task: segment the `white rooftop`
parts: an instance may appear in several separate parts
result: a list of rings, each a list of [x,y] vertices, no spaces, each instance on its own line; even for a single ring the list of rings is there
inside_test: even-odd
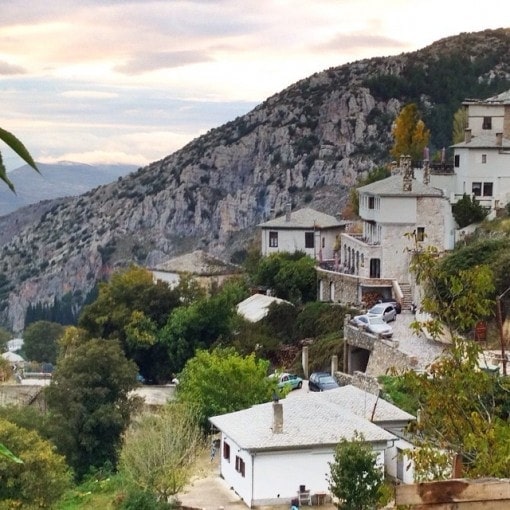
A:
[[[259,224],[259,227],[266,228],[308,229],[319,228],[321,229],[345,226],[348,222],[339,220],[332,216],[315,210],[310,208],[303,208],[290,213],[290,219],[287,219],[287,215],[283,215],[263,223]]]
[[[342,439],[352,439],[356,433],[361,433],[366,441],[385,443],[395,439],[394,435],[380,427],[342,407],[314,394],[310,393],[279,401],[283,407],[283,431],[279,433],[273,433],[273,403],[270,402],[254,406],[248,409],[210,418],[211,423],[230,438],[240,447],[244,449],[254,451],[327,446],[334,446]]]
[[[242,316],[247,320],[251,322],[257,322],[264,318],[268,314],[270,305],[274,303],[285,303],[292,304],[285,300],[262,294],[254,294],[237,305],[237,313]]]

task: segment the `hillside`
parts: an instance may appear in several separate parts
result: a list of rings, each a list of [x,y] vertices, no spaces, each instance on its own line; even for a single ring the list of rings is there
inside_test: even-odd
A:
[[[0,188],[0,216],[8,214],[19,208],[42,201],[62,197],[80,195],[98,186],[115,181],[118,177],[123,176],[138,169],[135,165],[92,165],[70,162],[61,162],[54,164],[37,163],[40,174],[34,173],[33,169],[27,165],[22,166],[10,172],[8,176],[14,185],[16,190],[15,195],[6,187]]]
[[[332,68],[302,80],[269,98],[249,113],[208,132],[173,154],[113,183],[97,188],[78,197],[47,205],[36,213],[24,209],[2,218],[3,237],[0,279],[0,305],[5,323],[18,331],[22,328],[26,307],[39,301],[52,304],[54,297],[70,296],[78,306],[97,281],[115,268],[132,262],[153,266],[172,256],[200,248],[225,257],[242,252],[258,224],[290,202],[296,207],[304,204],[332,214],[340,212],[348,190],[364,172],[386,161],[391,141],[391,124],[403,104],[412,100],[418,101],[433,135],[433,145],[438,148],[449,144],[453,113],[466,97],[488,97],[510,88],[510,28],[456,36],[441,40],[422,50],[392,57],[368,59]]]

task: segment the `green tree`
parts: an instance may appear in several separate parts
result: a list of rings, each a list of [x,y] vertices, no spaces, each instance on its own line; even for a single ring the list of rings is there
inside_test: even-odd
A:
[[[115,467],[122,434],[129,423],[130,414],[135,407],[136,400],[128,394],[136,385],[137,368],[133,362],[126,359],[117,341],[93,339],[77,347],[64,358],[60,358],[46,394],[48,406],[54,427],[54,442],[80,478],[92,468],[102,467],[107,462]]]
[[[254,354],[242,357],[233,348],[217,348],[212,351],[199,350],[186,364],[181,374],[177,395],[179,401],[196,406],[200,423],[205,428],[209,417],[244,409],[256,404],[270,400],[274,389],[274,383],[267,378],[269,364],[266,360],[256,359]]]
[[[0,139],[28,164],[35,170],[38,171],[37,167],[30,154],[21,141],[13,134],[1,128],[0,129]],[[14,190],[14,186],[7,176],[7,171],[0,151],[0,179],[6,183],[13,192]]]
[[[47,508],[53,505],[70,485],[70,472],[64,458],[55,452],[52,444],[42,439],[36,432],[24,429],[4,419],[0,419],[0,443],[9,444],[10,448],[23,462],[7,462],[0,457],[0,508]]]
[[[403,375],[404,381],[411,394],[417,395],[421,419],[414,424],[415,438],[413,442],[420,447],[408,453],[414,459],[416,478],[421,480],[446,476],[454,456],[460,456],[463,462],[465,475],[470,477],[491,476],[506,476],[510,468],[510,427],[508,423],[508,394],[510,387],[508,381],[497,374],[489,374],[479,369],[481,346],[460,336],[459,332],[470,331],[478,320],[489,316],[494,308],[494,301],[489,298],[494,288],[492,274],[488,266],[478,265],[468,270],[460,269],[450,272],[439,260],[435,251],[431,249],[415,253],[411,265],[424,289],[424,298],[421,305],[423,310],[432,316],[424,325],[436,337],[446,327],[450,333],[451,343],[443,357],[429,368],[428,373],[420,374],[409,372]]]
[[[352,440],[342,439],[335,449],[334,461],[330,463],[329,487],[332,494],[339,499],[338,508],[344,510],[372,510],[376,508],[381,496],[380,492],[383,484],[383,470],[375,464],[377,456],[361,434],[356,434]]]
[[[153,281],[152,274],[146,269],[133,266],[126,270],[115,273],[109,282],[100,284],[98,297],[94,302],[84,308],[79,320],[79,326],[87,331],[92,338],[118,339],[127,357],[137,363],[140,372],[147,380],[160,381],[168,380],[170,374],[169,369],[170,361],[165,344],[160,342],[159,331],[165,324],[171,311],[180,305],[178,292],[169,288],[166,283]]]
[[[129,484],[136,486],[143,491],[156,494],[158,499],[167,501],[169,497],[178,493],[190,479],[194,471],[196,459],[205,450],[204,437],[198,423],[196,411],[191,407],[182,403],[170,403],[157,412],[146,413],[136,418],[124,434],[119,463],[119,471]]]
[[[462,106],[455,112],[453,119],[453,124],[452,137],[453,145],[464,141],[465,137],[465,130],[468,126],[468,112],[466,107]]]
[[[394,138],[394,144],[390,152],[392,156],[398,159],[400,156],[410,154],[413,161],[422,159],[423,152],[424,148],[428,145],[430,137],[430,132],[426,127],[422,120],[416,103],[409,103],[403,107],[396,119],[392,129],[392,134]]]
[[[463,228],[473,223],[477,223],[483,220],[488,215],[488,210],[481,206],[480,202],[475,197],[471,197],[463,193],[463,197],[452,206],[452,212],[459,228]]]
[[[255,284],[265,286],[272,289],[277,297],[288,300],[295,304],[308,302],[316,300],[316,278],[315,263],[313,259],[302,252],[291,253],[281,252],[263,258],[258,265],[255,274],[251,275]]]
[[[23,348],[27,358],[32,361],[56,363],[58,341],[64,332],[64,328],[61,324],[45,321],[39,321],[31,324],[26,328],[23,334],[24,343]]]
[[[247,296],[247,290],[241,282],[234,280],[225,283],[215,296],[205,297],[189,305],[176,308],[171,314],[166,325],[160,332],[160,339],[167,346],[169,359],[168,365],[172,373],[180,372],[188,360],[193,357],[196,349],[208,349],[221,338],[225,338],[230,334],[236,312],[236,305]]]

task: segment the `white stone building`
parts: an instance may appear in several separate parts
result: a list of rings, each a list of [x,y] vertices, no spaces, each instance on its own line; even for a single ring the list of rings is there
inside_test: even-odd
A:
[[[443,191],[414,178],[408,165],[403,172],[359,188],[359,213],[362,224],[362,234],[345,233],[341,234],[341,251],[338,268],[334,272],[318,268],[319,288],[319,300],[357,304],[364,302],[364,293],[378,293],[383,297],[392,297],[405,306],[410,306],[412,299],[412,289],[413,281],[409,269],[412,250],[429,246],[437,247],[439,251],[450,250],[455,246],[455,224],[448,198]]]
[[[393,471],[397,473],[394,443],[399,440],[396,435],[366,418],[366,413],[372,414],[374,407],[372,400],[366,406],[358,393],[366,394],[360,390],[347,396],[343,388],[321,393],[308,393],[290,396],[280,402],[260,404],[248,409],[210,418],[211,423],[221,432],[220,470],[226,484],[234,490],[249,507],[264,505],[278,505],[290,503],[292,499],[298,498],[301,486],[305,487],[312,501],[318,496],[329,495],[327,475],[331,472],[328,463],[333,461],[335,448],[340,440],[353,438],[356,433],[361,433],[376,453],[377,464],[383,469],[387,460],[394,465]],[[377,416],[394,423],[415,418],[387,403],[378,402],[376,409]],[[386,405],[392,408],[388,415]],[[338,392],[336,399],[332,392]]]
[[[345,229],[347,222],[338,220],[333,216],[325,214],[310,208],[305,208],[294,211],[290,210],[289,204],[285,215],[263,223],[259,224],[261,231],[261,251],[263,256],[267,256],[273,253],[284,252],[293,253],[297,251],[302,251],[311,257],[318,260],[325,259],[333,259],[333,251],[338,238]]]
[[[510,202],[510,90],[496,96],[483,100],[466,100],[463,104],[467,110],[468,122],[464,141],[453,145],[454,153],[454,162],[453,171],[445,174],[433,172],[431,176],[431,184],[444,189],[451,197],[452,204],[461,198],[463,194],[472,195],[484,206],[489,207],[493,210],[503,207]]]

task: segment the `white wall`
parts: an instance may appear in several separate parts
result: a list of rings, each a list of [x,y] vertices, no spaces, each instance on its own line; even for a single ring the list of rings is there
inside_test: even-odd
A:
[[[220,453],[220,472],[229,487],[233,487],[235,491],[249,507],[252,499],[252,479],[253,473],[252,458],[250,454],[244,450],[241,450],[237,444],[227,437],[222,434],[221,438]],[[235,464],[236,456],[240,456],[245,461],[245,477],[235,470]],[[223,455],[223,446],[225,441],[230,445],[230,460],[225,459]]]
[[[413,448],[413,445],[403,440],[397,440],[394,445],[386,450],[384,454],[386,472],[391,476],[406,484],[410,484],[414,483],[414,464],[408,456],[403,453],[405,450],[409,450]],[[399,471],[399,465],[401,465],[401,469]]]

